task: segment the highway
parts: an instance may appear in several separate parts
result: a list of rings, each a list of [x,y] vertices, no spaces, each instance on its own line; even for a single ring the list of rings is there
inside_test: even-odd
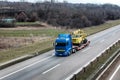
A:
[[[112,75],[109,80],[120,80],[120,64],[116,69]]]
[[[108,76],[104,79],[109,80],[120,80],[120,60],[113,66],[115,67],[111,68],[111,72],[110,70],[109,75],[106,75]]]
[[[114,27],[103,31],[92,35],[87,37],[91,42],[90,45],[82,50],[79,51],[74,54],[73,54],[68,57],[58,57],[54,56],[54,50],[52,50],[43,54],[33,58],[20,63],[14,65],[2,70],[0,70],[0,80],[65,80],[69,79],[69,77],[80,69],[84,67],[86,65],[97,56],[101,54],[101,52],[102,52],[112,44],[118,40],[120,40],[120,25]]]

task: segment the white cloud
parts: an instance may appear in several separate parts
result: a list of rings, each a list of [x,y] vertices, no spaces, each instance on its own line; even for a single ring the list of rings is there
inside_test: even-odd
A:
[[[107,3],[120,5],[120,0],[55,0],[60,2],[67,1],[71,3],[93,3],[102,4]],[[24,1],[33,2],[37,2],[35,1],[39,2],[37,1],[42,1],[42,2],[46,0],[26,0]],[[10,1],[21,1],[19,0],[7,0]],[[49,1],[51,0],[47,0],[45,1]],[[4,0],[0,0],[2,1]]]
[[[107,3],[120,5],[120,0],[68,0],[68,2],[79,3],[92,3],[103,4]]]

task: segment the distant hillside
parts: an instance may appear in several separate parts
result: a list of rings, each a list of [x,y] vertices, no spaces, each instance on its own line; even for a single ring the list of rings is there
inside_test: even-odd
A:
[[[120,7],[116,5],[108,4],[101,5],[93,4],[78,4],[62,3],[51,3],[47,2],[43,3],[36,3],[20,2],[6,2],[0,1],[0,7],[11,7],[18,10],[22,10],[25,12],[23,13],[17,14],[17,18],[16,16],[14,17],[18,20],[16,21],[34,21],[39,20],[45,22],[46,22],[55,26],[71,26],[68,28],[75,28],[86,27],[94,25],[98,25],[103,23],[108,20],[113,20],[120,19]]]

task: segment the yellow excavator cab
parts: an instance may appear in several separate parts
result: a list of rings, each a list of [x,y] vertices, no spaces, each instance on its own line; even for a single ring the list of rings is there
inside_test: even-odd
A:
[[[72,33],[72,40],[73,44],[78,44],[78,45],[83,43],[85,40],[87,36],[87,35],[83,30],[79,29],[73,32]]]

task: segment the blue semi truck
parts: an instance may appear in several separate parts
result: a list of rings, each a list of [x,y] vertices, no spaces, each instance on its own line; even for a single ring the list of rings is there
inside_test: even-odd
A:
[[[71,34],[59,34],[55,41],[54,45],[55,47],[55,55],[58,56],[67,56],[71,55],[71,54],[76,52],[76,51],[80,50],[89,45],[90,41],[86,41],[85,43],[81,43],[83,44],[79,46],[80,45],[74,45],[72,41],[72,37]],[[85,38],[85,40],[86,40],[86,39]]]

